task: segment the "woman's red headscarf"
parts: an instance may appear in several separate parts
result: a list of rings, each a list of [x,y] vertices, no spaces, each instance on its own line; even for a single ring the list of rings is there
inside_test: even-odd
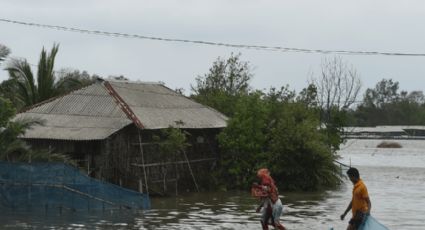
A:
[[[278,198],[278,193],[277,188],[274,181],[270,175],[270,171],[266,168],[262,168],[257,171],[257,177],[261,179],[261,185],[268,186],[270,190],[269,193],[270,198],[271,198],[273,203],[275,203]]]
[[[262,168],[257,171],[257,177],[261,179],[261,184],[264,185],[274,185],[274,182],[270,175],[270,171],[266,168]]]

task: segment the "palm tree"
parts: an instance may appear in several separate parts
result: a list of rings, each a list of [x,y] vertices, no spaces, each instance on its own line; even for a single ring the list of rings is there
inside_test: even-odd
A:
[[[49,54],[43,47],[37,68],[38,68],[36,79],[31,69],[31,65],[24,59],[13,59],[6,68],[9,73],[10,78],[16,86],[16,97],[23,107],[29,106],[59,95],[67,92],[80,86],[81,84],[78,80],[70,78],[64,78],[57,80],[54,69],[55,58],[58,51],[59,45],[54,44]]]
[[[10,101],[0,97],[0,160],[11,160],[11,157],[18,155],[23,155],[28,153],[29,149],[28,147],[22,140],[18,139],[18,136],[24,134],[25,130],[31,126],[40,122],[36,121],[24,120],[18,121],[14,121],[10,120],[14,117],[16,111]]]

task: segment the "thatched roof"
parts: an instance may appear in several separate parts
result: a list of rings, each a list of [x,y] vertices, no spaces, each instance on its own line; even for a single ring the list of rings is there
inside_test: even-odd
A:
[[[160,129],[170,127],[201,129],[208,128],[225,128],[227,118],[222,114],[211,108],[197,103],[182,95],[177,93],[161,84],[155,83],[101,81],[46,102],[39,104],[24,112],[17,115],[17,119],[28,118],[44,120],[44,124],[35,126],[26,132],[22,138],[37,139],[82,140],[99,140],[104,139],[114,133],[128,125],[133,123],[141,129]]]

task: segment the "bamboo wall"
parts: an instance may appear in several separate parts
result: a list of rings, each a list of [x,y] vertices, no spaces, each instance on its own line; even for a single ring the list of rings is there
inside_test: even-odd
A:
[[[28,140],[34,148],[48,148],[71,155],[78,161],[81,169],[91,176],[104,180],[135,190],[143,192],[149,190],[149,194],[168,195],[177,195],[182,192],[202,190],[208,188],[209,177],[216,164],[218,150],[215,138],[220,129],[192,129],[184,130],[189,133],[188,138],[190,145],[185,152],[177,152],[170,154],[163,154],[158,151],[158,144],[153,141],[153,135],[159,135],[160,130],[138,130],[135,126],[131,125],[103,140],[99,141],[65,141],[43,140]]]

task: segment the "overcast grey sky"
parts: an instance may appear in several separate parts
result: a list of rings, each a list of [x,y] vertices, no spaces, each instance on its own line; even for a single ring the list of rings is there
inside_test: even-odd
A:
[[[220,0],[170,0],[154,1],[132,0],[76,0],[70,1],[48,0],[0,0],[0,18],[36,23],[157,37],[197,40],[228,43],[275,46],[312,49],[419,53],[425,53],[425,0],[367,0],[345,1],[338,0],[286,1]],[[250,85],[258,89],[287,85],[298,91],[307,85],[307,81],[311,73],[318,74],[321,60],[332,55],[265,51],[252,50],[184,43],[110,37],[55,30],[0,22],[0,42],[11,49],[11,57],[25,57],[30,63],[37,64],[40,52],[43,46],[50,49],[55,42],[60,44],[55,70],[66,68],[82,70],[105,77],[111,75],[123,75],[131,80],[154,81],[161,81],[171,88],[184,88],[189,94],[190,84],[194,84],[197,76],[207,73],[213,62],[218,56],[226,58],[232,53],[242,53],[241,59],[252,64],[254,77]],[[425,90],[425,57],[374,56],[342,55],[343,59],[354,66],[360,75],[363,83],[363,89],[372,87],[383,78],[390,78],[400,82],[400,88],[406,90]],[[0,82],[8,78],[7,72],[0,70]]]

